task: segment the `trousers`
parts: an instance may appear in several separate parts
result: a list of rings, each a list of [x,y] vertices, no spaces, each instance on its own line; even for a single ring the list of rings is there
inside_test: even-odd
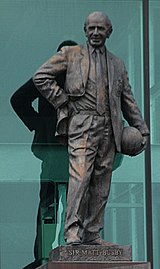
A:
[[[43,211],[47,213],[47,216],[53,216],[52,208],[49,209],[49,206],[54,203],[54,198],[56,185],[55,184],[52,180],[54,178],[53,173],[53,165],[54,161],[52,155],[54,148],[52,150],[51,146],[50,149],[45,149],[45,157],[42,162],[41,167],[40,182],[39,203],[37,216],[36,235],[35,241],[34,244],[34,256],[36,261],[41,260],[42,258],[42,213]]]
[[[96,115],[96,113],[91,113],[88,115],[80,112],[80,113],[74,115],[69,119],[68,132],[68,142],[69,164],[69,182],[67,198],[67,203],[65,225],[65,239],[67,239],[69,229],[74,223],[78,223],[82,229],[83,233],[87,232],[96,234],[103,228],[104,218],[104,212],[110,189],[112,169],[116,151],[111,122],[109,113],[102,116]]]

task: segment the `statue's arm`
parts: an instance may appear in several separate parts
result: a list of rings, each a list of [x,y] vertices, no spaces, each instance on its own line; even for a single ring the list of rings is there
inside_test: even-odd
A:
[[[32,105],[33,101],[40,96],[40,94],[38,90],[36,88],[32,80],[32,78],[29,79],[29,80],[18,89],[17,89],[11,97],[10,100],[12,108],[13,108],[17,115],[22,121],[30,131],[35,130],[37,125],[39,121],[39,115]]]
[[[149,131],[147,126],[142,116],[141,112],[133,95],[129,81],[127,72],[125,66],[123,66],[123,70],[122,74],[123,80],[123,86],[121,98],[121,107],[124,118],[126,119],[129,125],[135,127],[140,131],[142,135],[149,135]]]
[[[63,75],[66,72],[67,68],[67,60],[66,53],[64,48],[62,48],[62,50],[56,54],[54,55],[37,70],[33,77],[33,81],[35,85],[39,91],[54,107],[56,109],[60,107],[65,105],[68,101],[68,96],[62,88],[57,84],[56,80],[57,76]]]

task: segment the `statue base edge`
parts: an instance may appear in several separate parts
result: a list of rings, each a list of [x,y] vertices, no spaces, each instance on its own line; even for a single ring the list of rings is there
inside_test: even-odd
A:
[[[59,262],[49,261],[48,263],[41,266],[36,269],[113,269],[151,269],[151,266],[149,262],[136,262],[124,261],[120,261],[114,262],[116,261],[104,262],[96,262],[98,261],[90,262]]]

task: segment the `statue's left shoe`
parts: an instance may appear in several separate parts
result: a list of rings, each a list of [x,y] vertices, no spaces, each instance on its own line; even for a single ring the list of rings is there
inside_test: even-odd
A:
[[[29,264],[22,268],[23,269],[35,269],[39,267],[41,264],[42,266],[42,261],[38,260],[38,262],[36,259],[35,261]]]
[[[89,241],[83,241],[82,244],[85,245],[97,245],[111,247],[117,246],[117,244],[109,242],[107,242],[101,238],[100,237]]]

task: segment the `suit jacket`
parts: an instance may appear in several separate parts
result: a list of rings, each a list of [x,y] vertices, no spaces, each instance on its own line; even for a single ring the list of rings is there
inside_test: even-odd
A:
[[[35,156],[43,160],[45,157],[46,150],[56,143],[56,144],[60,142],[55,136],[56,125],[57,119],[57,115],[56,111],[52,105],[42,96],[35,86],[32,79],[29,79],[26,83],[19,88],[12,96],[10,100],[12,106],[16,113],[30,131],[35,131],[35,132],[31,148]],[[38,98],[38,110],[36,111],[33,106],[33,101]],[[61,78],[58,78],[59,82],[59,85],[64,86],[64,78],[62,75]]]
[[[67,121],[65,120],[68,112],[66,103],[68,103],[70,98],[78,98],[85,94],[85,89],[87,85],[89,70],[89,54],[87,46],[76,46],[72,47],[65,47],[61,49],[61,51],[54,55],[45,63],[39,68],[33,77],[33,80],[36,86],[41,93],[58,111],[57,134],[61,135],[67,132]],[[148,135],[149,131],[133,96],[130,85],[129,85],[127,72],[124,63],[119,58],[115,56],[107,50],[106,57],[108,71],[109,91],[109,100],[112,126],[117,150],[119,153],[121,150],[121,138],[123,127],[123,122],[122,115],[129,125],[135,127],[140,131],[142,135]],[[64,89],[58,86],[56,81],[57,75],[62,73],[66,72],[65,88]]]

